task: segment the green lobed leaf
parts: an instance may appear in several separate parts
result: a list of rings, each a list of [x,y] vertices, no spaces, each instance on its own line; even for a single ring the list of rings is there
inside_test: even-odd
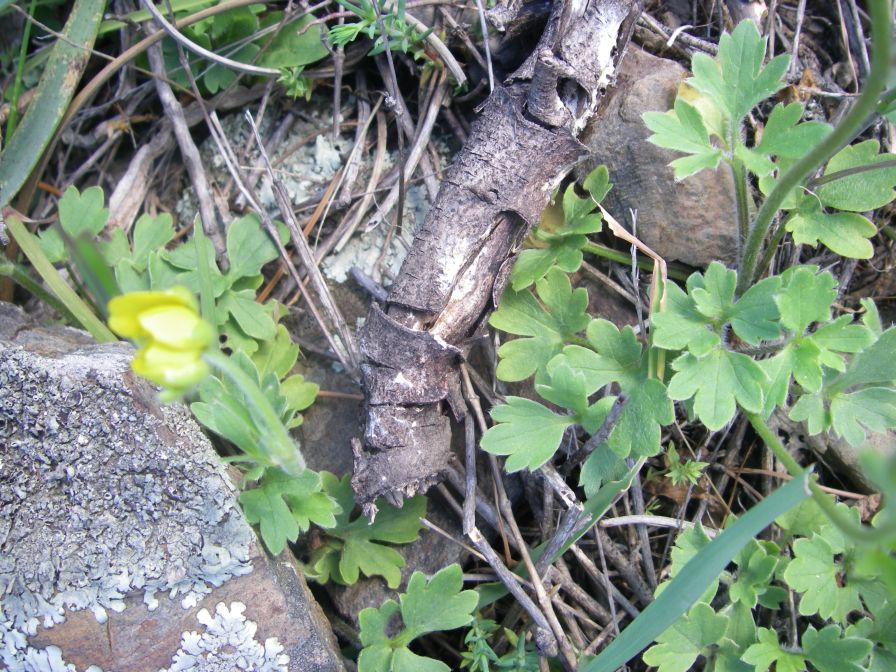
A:
[[[562,354],[551,360],[547,366],[550,383],[536,383],[535,390],[540,396],[554,404],[569,409],[579,419],[585,414],[589,406],[588,399],[589,394],[586,388],[585,377],[582,372],[570,366]]]
[[[670,380],[668,391],[669,397],[675,400],[687,400],[694,396],[694,411],[707,428],[713,431],[721,429],[734,415],[736,408],[735,402],[750,412],[761,412],[763,405],[763,389],[767,380],[765,373],[753,360],[745,355],[717,348],[704,357],[698,358],[687,352],[673,361],[672,366],[676,372]]]
[[[743,145],[739,144],[735,147],[734,156],[742,162],[748,171],[761,178],[770,176],[776,169],[776,164],[758,151],[748,148]]]
[[[137,270],[142,271],[146,269],[149,262],[150,254],[163,248],[174,236],[175,232],[171,215],[167,213],[163,213],[155,217],[145,214],[141,215],[137,220],[134,226],[133,241],[133,251],[130,256],[131,261]]]
[[[77,237],[83,233],[87,233],[94,237],[104,230],[108,217],[108,209],[104,207],[104,197],[103,190],[97,186],[91,187],[80,193],[74,186],[70,186],[64,193],[59,202],[59,220],[60,224],[68,235],[73,238]]]
[[[276,335],[276,326],[268,308],[255,301],[255,292],[251,290],[234,291],[230,290],[224,293],[217,302],[216,309],[219,324],[223,324],[230,315],[246,335],[259,341],[274,339]]]
[[[581,468],[578,485],[582,486],[588,499],[594,498],[604,482],[617,481],[624,477],[628,469],[625,461],[612,451],[599,445],[589,456]]]
[[[896,389],[881,387],[870,387],[853,392],[835,395],[831,400],[830,409],[833,429],[849,443],[857,447],[865,441],[867,431],[882,433],[896,426]]]
[[[508,396],[506,404],[494,407],[491,412],[492,418],[498,423],[484,434],[481,441],[481,449],[493,454],[509,456],[505,464],[505,469],[509,474],[525,468],[532,470],[539,468],[551,458],[559,445],[567,428],[575,423],[575,417],[557,415],[537,402],[520,397]]]
[[[783,326],[797,335],[801,335],[812,322],[827,322],[830,318],[831,307],[837,296],[837,282],[829,272],[817,273],[815,267],[800,266],[791,268],[783,274],[784,286],[775,298],[779,309]]]
[[[819,672],[861,672],[866,669],[862,664],[872,650],[872,643],[866,639],[855,637],[843,636],[840,628],[831,623],[818,632],[811,624],[802,635],[801,642],[806,657]]]
[[[673,109],[665,113],[647,112],[642,115],[644,122],[653,133],[647,140],[658,146],[692,155],[683,159],[678,159],[669,164],[674,168],[675,179],[679,181],[706,168],[716,168],[722,156],[721,151],[712,145],[709,134],[697,109],[678,97],[675,101]]]
[[[762,341],[773,340],[781,336],[780,314],[774,298],[781,286],[781,278],[777,276],[772,276],[756,283],[747,290],[734,305],[727,316],[734,331],[742,340],[753,345],[757,345]]]
[[[543,249],[528,249],[521,251],[513,265],[511,272],[510,286],[514,292],[519,292],[541,279],[556,262],[559,252],[556,246]]]
[[[792,159],[798,159],[805,155],[830,133],[832,129],[828,124],[813,121],[798,123],[803,113],[803,105],[797,101],[786,105],[778,104],[774,107],[765,125],[759,142],[755,147],[755,151],[768,156],[779,156]]]
[[[557,233],[561,235],[598,233],[602,227],[602,216],[600,212],[593,212],[597,206],[593,199],[589,196],[582,198],[576,194],[576,184],[570,184],[564,192],[562,202],[564,221],[563,225]]]
[[[839,586],[839,576],[843,570],[834,560],[834,553],[830,545],[822,536],[816,534],[809,538],[799,538],[793,544],[793,558],[782,575],[791,589],[802,594],[799,605],[799,613],[807,616],[817,614],[824,619],[833,618],[842,623],[850,612],[861,607],[857,590],[849,585]]]
[[[430,632],[455,629],[473,621],[473,615],[478,599],[475,591],[462,589],[462,569],[455,563],[440,570],[428,582],[422,572],[414,572],[408,584],[406,592],[400,596],[400,604],[388,599],[380,608],[364,608],[359,615],[361,644],[365,645],[358,659],[358,672],[448,672],[449,668],[444,663],[413,654],[407,647],[413,639]],[[389,621],[400,611],[404,627],[396,637],[391,638],[386,634]]]
[[[688,672],[699,656],[708,654],[708,647],[719,642],[725,632],[728,619],[715,613],[708,604],[698,602],[681,618],[657,638],[656,644],[644,652],[643,659],[647,664],[658,668],[658,672]]]
[[[585,334],[593,349],[572,345],[565,347],[560,357],[573,369],[582,373],[586,383],[586,394],[590,395],[609,383],[618,382],[624,390],[628,390],[642,378],[641,370],[642,348],[631,326],[626,326],[621,330],[612,323],[603,319],[595,319],[589,324]]]
[[[382,576],[390,588],[398,588],[401,578],[401,569],[405,564],[403,556],[394,549],[377,542],[404,544],[417,540],[421,527],[420,518],[426,515],[426,498],[421,496],[406,500],[403,508],[399,509],[381,500],[377,501],[378,513],[374,522],[370,523],[362,516],[353,516],[354,501],[349,474],[340,479],[328,472],[321,472],[324,492],[338,504],[341,511],[326,531],[328,537],[338,539],[341,543],[328,545],[312,555],[312,562],[320,581],[325,582],[330,578],[344,585],[350,585],[357,582],[361,574],[368,577]],[[332,557],[338,554],[338,563]]]
[[[876,209],[892,201],[896,193],[896,167],[868,170],[820,185],[816,190],[816,194],[821,203],[828,207],[855,212],[864,212]],[[846,147],[830,159],[825,170],[825,175],[863,166],[871,166],[896,158],[896,154],[878,153],[880,146],[878,140],[867,140]]]
[[[307,14],[303,14],[295,20],[287,23],[279,30],[258,62],[262,67],[279,68],[297,67],[310,64],[327,57],[329,53],[321,38],[321,26],[315,23],[313,17]],[[270,12],[262,22],[265,26],[279,23],[282,17],[282,12]]]
[[[310,504],[306,500],[320,491],[321,485],[320,477],[315,472],[307,470],[298,476],[291,476],[278,469],[267,469],[258,487],[242,492],[239,499],[247,519],[251,523],[260,525],[261,536],[268,550],[275,555],[281,552],[288,541],[296,541],[300,530],[306,530],[312,521],[322,525],[332,522],[335,503],[331,499],[318,497]],[[287,500],[293,505],[288,505]]]
[[[227,275],[231,284],[241,277],[258,275],[265,264],[277,258],[278,252],[276,245],[261,226],[258,215],[250,214],[233,221],[229,226],[227,232],[227,252],[230,265]]]
[[[694,303],[696,310],[709,320],[719,324],[725,322],[734,305],[734,295],[737,279],[736,272],[725,268],[720,262],[712,262],[704,273],[701,286],[692,288],[689,294]]]
[[[475,590],[462,590],[463,582],[461,567],[455,563],[444,568],[435,574],[428,582],[422,572],[415,572],[408,583],[407,590],[400,598],[402,619],[405,627],[402,637],[410,640],[430,632],[456,629],[471,622],[478,600]]]
[[[892,385],[896,379],[896,328],[890,327],[874,343],[853,357],[848,366],[846,371],[835,383],[836,391],[842,391],[861,385]]]
[[[297,374],[284,379],[280,386],[280,390],[287,402],[288,408],[293,411],[301,411],[306,409],[311,406],[314,402],[320,389],[318,384],[311,382],[305,380],[304,376]]]
[[[628,397],[618,421],[608,439],[608,445],[616,454],[623,458],[630,456],[639,457],[648,457],[657,454],[661,448],[661,428],[674,422],[674,407],[664,384],[656,379],[647,379],[627,390]]]
[[[817,209],[797,212],[786,220],[786,230],[792,234],[795,243],[815,246],[820,243],[841,256],[858,259],[870,259],[873,254],[873,247],[869,239],[877,233],[877,229],[871,221],[859,214],[848,212],[825,213]]]
[[[499,348],[498,353],[501,358],[497,370],[498,377],[503,380],[514,381],[523,380],[537,371],[544,373],[548,362],[561,350],[565,342],[586,328],[591,319],[586,313],[588,298],[585,288],[572,289],[568,276],[559,268],[552,268],[536,285],[536,291],[542,302],[538,302],[530,291],[504,291],[498,309],[491,315],[489,323],[496,328],[514,334],[533,337],[529,339],[517,339],[506,343]]]
[[[609,172],[606,165],[597,165],[585,178],[582,183],[584,188],[589,192],[594,202],[601,203],[613,186],[609,180]]]
[[[761,594],[766,593],[780,558],[776,555],[769,555],[765,547],[755,542],[746,546],[738,555],[735,561],[738,566],[738,571],[733,582],[729,585],[729,597],[734,602],[739,602],[751,609],[755,607]]]
[[[293,368],[299,355],[299,347],[293,343],[291,336],[285,326],[277,324],[276,333],[273,339],[266,340],[259,344],[259,349],[252,355],[252,359],[256,366],[262,378],[273,371],[279,379],[283,379]]]
[[[805,664],[805,658],[800,652],[785,651],[779,643],[777,633],[764,627],[759,627],[757,634],[759,641],[748,648],[744,654],[743,660],[754,667],[755,672],[768,672],[774,664],[775,672],[802,672],[806,669]]]
[[[653,341],[656,346],[670,350],[681,350],[686,349],[698,356],[703,356],[721,343],[718,334],[711,330],[708,319],[698,312],[693,300],[675,284],[667,283],[666,308],[661,312],[654,314],[651,319],[653,330]]]
[[[212,244],[205,237],[201,237],[198,243],[194,236],[193,243],[180,245],[169,251],[164,251],[161,255],[162,259],[175,268],[184,271],[177,276],[178,284],[182,284],[195,293],[200,293],[199,258],[196,247],[203,249],[204,265],[210,270],[212,291],[215,298],[221,296],[232,284],[230,277],[222,274],[215,260],[215,253]]]
[[[823,395],[819,393],[801,395],[788,414],[790,418],[796,421],[806,421],[809,434],[814,435],[826,431],[831,425],[831,420],[830,415],[825,408]]]
[[[737,124],[759,103],[784,87],[783,77],[789,64],[789,56],[783,55],[773,58],[763,67],[766,45],[753,22],[744,19],[731,34],[724,33],[720,39],[717,59],[713,59],[704,54],[695,54],[692,61],[693,76],[687,82],[712,98],[732,123]]]

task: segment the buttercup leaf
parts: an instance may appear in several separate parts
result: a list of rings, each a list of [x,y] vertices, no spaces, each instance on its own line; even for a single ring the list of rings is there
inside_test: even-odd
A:
[[[494,407],[491,412],[492,417],[498,424],[489,429],[481,439],[482,450],[499,455],[510,455],[505,464],[505,470],[510,473],[524,469],[535,470],[544,464],[551,458],[558,447],[566,428],[575,423],[575,418],[570,416],[560,416],[538,403],[528,399],[509,396],[506,405]]]
[[[733,417],[735,410],[735,401],[748,411],[759,412],[763,404],[763,386],[767,378],[761,368],[750,358],[745,355],[718,348],[700,359],[689,353],[685,354],[676,359],[672,366],[677,372],[670,381],[668,391],[670,398],[677,400],[685,400],[695,396],[694,407],[695,412],[708,429],[715,431],[720,429]]]

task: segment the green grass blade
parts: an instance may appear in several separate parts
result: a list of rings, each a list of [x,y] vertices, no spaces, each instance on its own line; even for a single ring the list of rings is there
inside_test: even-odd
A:
[[[65,305],[81,326],[85,329],[100,343],[118,341],[115,336],[98,318],[86,304],[63,279],[55,268],[46,257],[35,236],[31,234],[18,218],[10,216],[5,220],[8,230],[30,262],[33,267],[41,276],[55,296]]]
[[[598,656],[580,668],[580,672],[612,672],[629,661],[651,643],[689,609],[746,544],[778,517],[809,496],[808,480],[809,472],[804,471],[747,512],[693,557],[655,600]]]
[[[45,290],[39,283],[32,279],[25,268],[17,265],[6,259],[4,255],[0,254],[0,276],[7,277],[40,300],[46,303],[67,321],[73,324],[79,322],[65,304],[58,299],[55,295]]]
[[[0,207],[6,207],[28,178],[54,134],[66,111],[88,61],[105,5],[104,0],[77,0],[63,30],[66,39],[57,39],[37,88],[37,92],[21,122],[0,156]]]

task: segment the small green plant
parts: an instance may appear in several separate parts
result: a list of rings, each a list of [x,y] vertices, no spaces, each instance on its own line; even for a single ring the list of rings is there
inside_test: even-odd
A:
[[[277,248],[252,214],[235,220],[228,228],[226,247],[229,269],[221,272],[210,243],[198,230],[191,241],[168,248],[175,235],[171,215],[141,216],[136,222],[130,239],[118,228],[97,245],[93,242],[107,227],[108,213],[99,186],[80,192],[71,187],[59,201],[59,227],[44,229],[36,241],[49,262],[60,263],[99,250],[90,259],[88,279],[107,275],[107,283],[87,282],[117,296],[110,303],[110,324],[121,335],[135,339],[141,347],[134,361],[135,371],[162,385],[164,398],[179,398],[195,389],[199,399],[190,405],[195,417],[203,426],[230,442],[241,453],[225,459],[245,467],[240,502],[249,522],[259,524],[261,537],[269,551],[276,554],[314,523],[322,527],[334,527],[340,503],[324,491],[320,474],[306,468],[297,444],[287,433],[302,424],[301,412],[313,403],[319,387],[298,374],[290,375],[300,352],[283,326],[276,323],[281,308],[274,300],[262,305],[254,299],[262,280],[261,267],[277,257]],[[215,329],[199,317],[194,294],[210,299],[207,312],[217,325]],[[193,324],[207,325],[208,336],[187,338],[182,327]],[[225,334],[229,357],[217,348],[218,333]]]
[[[215,260],[211,243],[204,238],[167,249],[175,234],[171,215],[164,213],[154,217],[144,214],[136,220],[130,242],[123,230],[114,227],[108,239],[99,243],[100,259],[113,271],[119,290],[125,292],[167,289],[177,285],[184,286],[198,294],[201,289],[197,248],[204,250],[204,262],[210,273],[211,290],[215,304],[215,321],[218,328],[226,337],[226,347],[253,355],[262,343],[274,340],[277,336],[276,320],[280,314],[280,307],[274,300],[262,305],[255,301],[255,294],[263,279],[261,272],[263,266],[277,258],[277,247],[262,229],[258,217],[250,214],[233,221],[227,229],[226,250],[230,266],[226,273],[222,273]],[[39,234],[41,245],[50,262],[59,263],[69,258],[63,233],[72,241],[85,240],[93,241],[105,230],[109,215],[101,188],[93,186],[82,193],[70,186],[59,201],[59,229],[50,226]],[[282,243],[287,243],[289,237],[285,226],[279,226]]]
[[[449,672],[450,668],[442,662],[415,654],[408,647],[414,639],[431,632],[452,630],[471,623],[478,600],[477,592],[463,589],[462,571],[459,565],[453,564],[442,569],[429,580],[420,572],[414,572],[398,602],[389,599],[378,608],[367,608],[361,611],[359,617],[361,629],[360,636],[363,648],[358,659],[358,672]],[[395,636],[390,636],[392,618],[400,614],[402,627]]]
[[[692,62],[693,75],[668,113],[647,112],[643,120],[654,134],[648,139],[655,144],[687,154],[671,163],[678,181],[723,161],[731,170],[737,194],[737,215],[741,239],[746,247],[741,252],[741,283],[738,289],[743,292],[765,269],[770,259],[768,255],[760,261],[758,256],[777,211],[784,210],[784,218],[771,235],[770,253],[788,231],[797,244],[816,245],[820,243],[844,257],[867,259],[873,254],[870,239],[876,232],[876,226],[862,214],[893,201],[896,171],[889,163],[895,155],[880,153],[878,141],[870,140],[842,148],[852,137],[841,138],[850,129],[841,127],[835,135],[831,126],[815,121],[800,122],[804,109],[801,103],[775,104],[762,131],[752,143],[746,143],[743,122],[751,110],[785,85],[782,78],[789,64],[789,55],[776,56],[763,66],[766,47],[753,22],[746,21],[721,38],[716,59],[697,53]],[[826,162],[822,176],[809,179],[817,164],[802,169],[807,157],[825,146],[826,139],[833,149],[818,162]],[[750,192],[749,174],[754,175],[769,206],[757,209]],[[790,169],[787,185],[772,197],[774,189]]]
[[[675,486],[686,485],[697,485],[708,463],[695,460],[686,460],[682,461],[677,450],[670,444],[667,449],[666,453],[668,465],[668,471],[665,477],[670,479]]]
[[[376,55],[384,52],[388,46],[390,50],[413,54],[416,59],[424,56],[421,45],[431,30],[421,32],[407,21],[405,15],[405,0],[399,0],[394,3],[389,0],[359,0],[355,3],[348,0],[337,0],[338,4],[358,17],[360,21],[334,26],[329,29],[329,38],[333,45],[344,46],[364,35],[373,40],[374,45],[368,55]],[[385,37],[381,32],[380,21],[386,32]]]
[[[426,498],[418,495],[406,501],[400,509],[381,501],[377,502],[379,511],[373,524],[362,516],[354,513],[354,501],[349,474],[340,479],[328,472],[321,472],[323,491],[337,503],[341,510],[332,524],[327,525],[323,538],[312,552],[306,574],[322,583],[330,581],[343,585],[350,585],[357,582],[361,574],[368,577],[382,576],[390,588],[398,589],[405,560],[396,550],[384,544],[406,544],[416,540],[422,525],[420,518],[426,515]]]
[[[862,300],[858,313],[836,313],[837,281],[830,272],[805,264],[760,280],[780,239],[789,232],[798,244],[823,244],[843,257],[870,258],[875,227],[862,213],[893,201],[896,173],[874,140],[848,145],[860,128],[854,119],[880,91],[864,94],[840,127],[801,121],[802,104],[775,105],[761,134],[751,144],[744,139],[744,118],[783,86],[788,57],[776,57],[763,67],[765,44],[754,25],[746,22],[721,39],[718,58],[695,56],[693,74],[670,112],[644,115],[655,143],[688,154],[672,163],[677,180],[725,162],[737,184],[737,217],[743,242],[738,272],[716,263],[688,278],[683,289],[668,281],[654,284],[648,332],[639,339],[634,330],[588,316],[586,290],[573,288],[567,276],[581,267],[583,251],[602,253],[586,238],[603,228],[599,203],[610,187],[599,168],[585,179],[582,194],[573,184],[563,193],[561,214],[529,238],[533,248],[522,253],[491,325],[519,337],[499,347],[498,378],[514,382],[533,376],[538,401],[513,396],[491,410],[496,424],[482,437],[483,450],[507,457],[506,471],[539,468],[554,456],[565,437],[584,435],[593,451],[581,468],[580,479],[587,496],[624,471],[626,458],[658,454],[661,428],[674,420],[673,401],[712,432],[724,428],[740,411],[794,478],[806,476],[765,422],[775,410],[804,423],[809,434],[829,433],[859,447],[870,433],[896,428],[896,328],[883,329],[874,303]],[[862,668],[868,656],[888,656],[889,638],[864,635],[857,612],[889,618],[880,587],[893,564],[893,524],[884,512],[874,528],[860,526],[852,511],[836,504],[809,479],[813,505],[823,512],[824,529],[803,530],[778,544],[747,543],[752,534],[806,495],[789,486],[743,516],[750,523],[713,543],[699,531],[688,533],[675,553],[672,579],[658,591],[664,609],[647,611],[603,654],[583,667],[588,672],[614,669],[637,652],[635,641],[657,641],[644,660],[666,672],[687,671],[701,655],[711,670],[727,670],[804,669],[805,660],[820,671]],[[752,611],[758,604],[776,610],[789,589],[800,595],[799,614],[820,619],[821,629],[808,628],[781,648],[775,634],[756,628]],[[670,455],[670,477],[689,483],[699,478],[700,463],[682,463]],[[661,634],[671,606],[694,602],[670,631]],[[750,190],[753,179],[765,197],[757,208]],[[726,587],[717,612],[711,605],[720,582]],[[804,154],[824,170],[815,178]],[[877,53],[874,86],[879,86],[881,56]],[[884,31],[876,34],[876,44],[889,42]],[[691,557],[698,564],[677,575]],[[776,213],[784,212],[779,226],[773,227]],[[738,571],[725,574],[732,559]]]
[[[822,672],[892,669],[896,656],[892,634],[896,619],[892,596],[877,573],[865,573],[855,563],[861,552],[833,526],[814,500],[807,500],[776,520],[783,534],[777,541],[750,541],[734,558],[734,572],[724,572],[676,624],[657,639],[657,643],[645,652],[643,661],[663,672],[686,672],[702,657],[708,670],[737,670],[764,672],[776,665],[775,669],[802,672],[808,664]],[[779,610],[791,590],[796,596],[799,616],[817,618],[828,624],[818,628],[810,623],[800,629],[782,628],[786,633],[783,641],[778,631],[757,625],[758,608]],[[711,541],[700,526],[679,534],[672,554],[671,577]],[[855,513],[843,505],[838,505],[845,516]],[[659,587],[658,594],[668,586],[668,582]]]
[[[532,644],[523,637],[507,628],[501,628],[494,620],[476,618],[464,639],[467,649],[461,652],[462,661],[460,665],[460,669],[467,669],[471,672],[489,672],[500,670],[512,672],[535,672],[539,669],[538,656]],[[501,656],[496,653],[489,641],[499,630],[508,641],[511,648]]]
[[[284,14],[280,11],[266,11],[264,5],[259,3],[221,13],[183,28],[181,32],[194,43],[214,53],[235,61],[284,71],[297,70],[327,57],[329,53],[321,40],[322,30],[311,15],[305,14],[284,22]],[[238,75],[224,64],[211,61],[188,53],[191,72],[205,91],[212,95],[231,85]],[[190,88],[189,78],[182,68],[176,42],[166,39],[162,44],[168,76],[183,87]],[[174,15],[184,16],[196,8],[188,7]]]

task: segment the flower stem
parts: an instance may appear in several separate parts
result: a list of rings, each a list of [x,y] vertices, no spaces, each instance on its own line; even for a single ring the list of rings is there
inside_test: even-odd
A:
[[[749,234],[749,224],[751,211],[748,204],[748,187],[746,170],[742,161],[736,158],[732,158],[730,166],[735,192],[735,202],[738,227],[738,235],[737,248],[739,252],[742,250]]]
[[[260,450],[269,457],[272,463],[290,475],[298,475],[307,468],[303,457],[280,419],[255,381],[233,361],[219,350],[213,350],[205,353],[203,357],[208,364],[222,373],[243,393],[250,407],[252,417],[260,419],[264,426],[259,428],[261,432]]]
[[[863,91],[841,123],[821,142],[780,177],[777,183],[760,208],[749,233],[740,268],[737,290],[738,295],[743,294],[757,278],[759,254],[777,213],[788,194],[802,182],[811,172],[852,141],[861,130],[869,116],[877,110],[879,96],[885,85],[888,72],[892,44],[888,12],[889,4],[888,0],[870,0],[869,5],[871,15],[872,47],[872,66]]]

